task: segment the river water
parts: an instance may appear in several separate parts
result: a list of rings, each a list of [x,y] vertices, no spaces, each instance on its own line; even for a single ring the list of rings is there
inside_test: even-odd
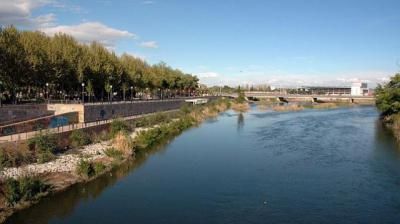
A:
[[[374,107],[359,107],[324,110],[308,110],[282,113],[259,110],[253,107],[248,113],[241,114],[231,111],[222,114],[217,119],[207,121],[198,127],[189,130],[170,142],[145,154],[139,155],[135,162],[128,163],[112,172],[90,183],[77,185],[64,192],[49,197],[30,208],[17,213],[9,219],[7,223],[27,223],[31,224],[54,223],[191,223],[400,223],[400,152],[389,132],[381,127],[378,121],[378,113]]]

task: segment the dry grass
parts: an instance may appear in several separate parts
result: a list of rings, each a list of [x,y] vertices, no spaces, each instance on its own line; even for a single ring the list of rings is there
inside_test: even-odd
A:
[[[300,105],[296,104],[290,104],[288,105],[277,105],[272,107],[272,110],[279,112],[296,111],[300,111],[304,109],[304,107]]]
[[[231,107],[234,111],[239,112],[246,112],[248,111],[250,107],[248,103],[232,103]]]
[[[315,109],[330,109],[337,108],[338,106],[338,104],[334,103],[321,103],[319,104],[313,105],[312,108]]]
[[[133,142],[130,136],[122,132],[119,132],[115,137],[113,140],[113,147],[117,150],[121,151],[124,155],[131,155],[133,152]]]

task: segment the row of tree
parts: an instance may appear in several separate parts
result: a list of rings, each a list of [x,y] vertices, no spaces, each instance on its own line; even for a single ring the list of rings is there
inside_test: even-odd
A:
[[[159,92],[170,95],[183,94],[189,94],[198,87],[198,78],[171,67],[162,62],[157,64],[151,65],[144,61],[127,54],[119,56],[98,43],[94,42],[88,45],[80,43],[72,37],[61,33],[50,37],[39,31],[19,31],[14,26],[0,28],[0,93],[6,100],[15,102],[19,98],[33,99],[44,98],[49,95],[56,98],[80,96],[82,89],[89,96],[98,100],[109,97],[111,92],[116,92],[122,98],[127,91],[139,92]]]

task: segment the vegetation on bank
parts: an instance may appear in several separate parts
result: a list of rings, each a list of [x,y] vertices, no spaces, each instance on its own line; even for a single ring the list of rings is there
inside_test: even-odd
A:
[[[48,190],[49,186],[42,182],[38,177],[34,177],[26,176],[27,177],[22,177],[18,179],[9,178],[5,180],[2,184],[3,185],[2,189],[2,193],[5,198],[7,203],[12,206],[22,201],[30,201],[36,199],[40,194],[44,193]]]
[[[110,142],[111,146],[104,150],[104,157],[98,157],[82,156],[75,168],[74,174],[78,177],[74,182],[87,181],[103,174],[114,166],[120,164],[126,160],[134,157],[135,153],[145,152],[151,148],[182,133],[185,130],[198,124],[205,119],[214,117],[231,106],[231,100],[225,99],[220,99],[208,103],[205,105],[184,105],[179,112],[171,113],[159,113],[139,119],[134,122],[117,119],[110,125],[107,135],[107,139],[111,139]],[[10,214],[15,209],[29,206],[30,201],[38,199],[41,195],[45,195],[50,190],[59,188],[54,188],[52,182],[36,176],[31,177],[28,176],[16,179],[9,178],[4,180],[0,188],[3,196],[7,202],[8,207],[4,208],[3,212],[0,212],[0,219],[3,215]],[[48,153],[52,156],[59,151],[56,146],[54,135],[44,134],[40,134],[28,142],[35,155],[46,154],[39,158],[46,157]],[[96,137],[82,131],[77,131],[69,134],[70,143],[77,147],[81,147],[85,144],[89,144]],[[144,130],[139,132],[133,137],[130,136],[135,127],[140,127]],[[21,202],[27,202],[21,207]],[[68,185],[73,184],[69,181]]]
[[[376,101],[376,105],[378,109],[379,109],[381,113],[381,117],[385,125],[391,127],[394,132],[395,137],[400,141],[400,74],[397,74],[391,78],[389,82],[383,85],[378,85],[375,91]]]

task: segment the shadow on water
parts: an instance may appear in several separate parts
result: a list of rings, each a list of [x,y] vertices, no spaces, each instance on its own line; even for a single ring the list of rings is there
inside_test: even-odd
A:
[[[156,146],[144,152],[137,153],[134,159],[132,159],[114,168],[110,171],[95,179],[89,182],[76,184],[64,191],[52,194],[44,198],[38,203],[27,209],[19,211],[12,215],[6,222],[7,224],[16,223],[42,224],[54,219],[62,219],[71,215],[80,203],[96,199],[98,197],[107,189],[126,177],[130,173],[144,164],[148,158],[154,154],[164,152],[171,139],[161,142]]]
[[[244,125],[244,117],[243,113],[239,113],[238,115],[237,124],[237,130],[240,131],[243,129]]]

